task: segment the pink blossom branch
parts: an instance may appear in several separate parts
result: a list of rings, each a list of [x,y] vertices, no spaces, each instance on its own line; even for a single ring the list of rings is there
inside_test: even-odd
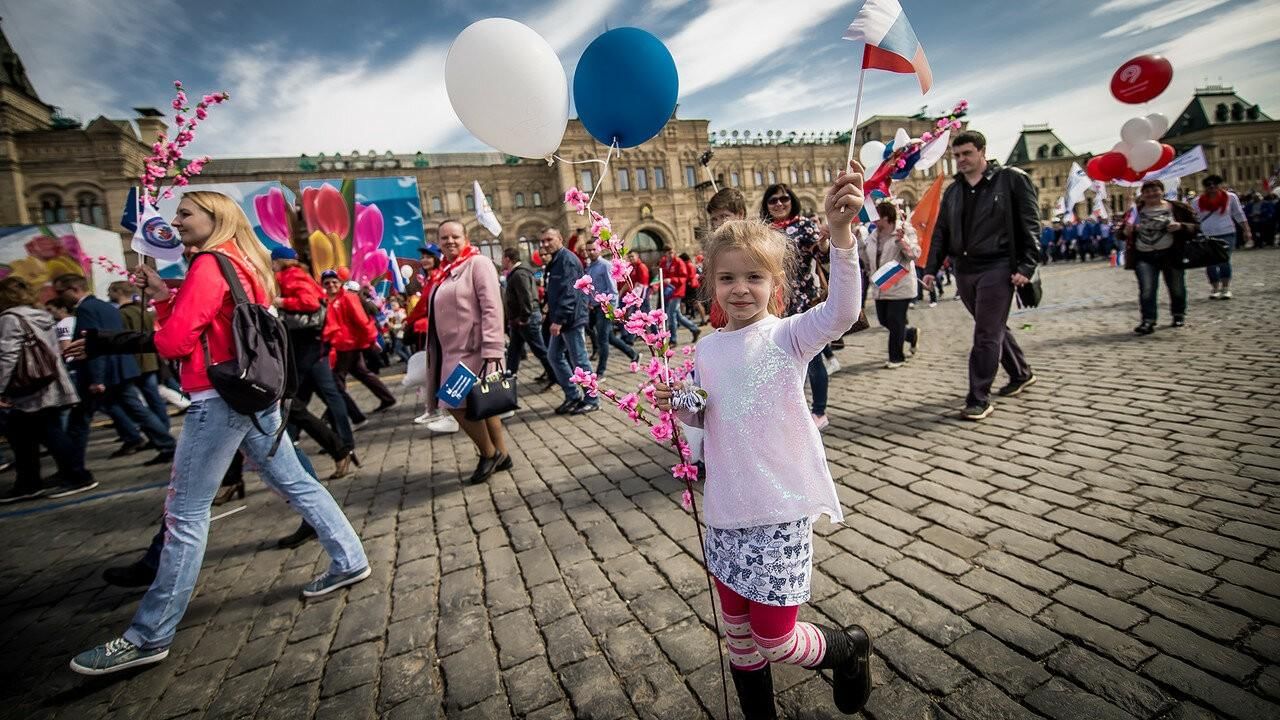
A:
[[[153,153],[144,160],[144,172],[140,177],[144,201],[155,207],[160,200],[172,197],[174,188],[188,185],[191,179],[200,173],[211,158],[204,156],[187,161],[184,167],[174,172],[184,155],[187,146],[194,140],[196,127],[207,118],[209,108],[224,102],[230,97],[226,91],[204,95],[194,108],[194,118],[183,114],[192,112],[187,95],[181,81],[175,81],[175,97],[170,103],[175,112],[174,121],[178,131],[171,141],[165,132],[160,133],[151,147]],[[170,185],[166,188],[163,182],[170,179]]]

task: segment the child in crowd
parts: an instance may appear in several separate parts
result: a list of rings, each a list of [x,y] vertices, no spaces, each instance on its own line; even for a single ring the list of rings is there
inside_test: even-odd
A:
[[[809,362],[827,345],[848,330],[860,314],[859,261],[850,228],[863,204],[861,167],[852,162],[850,172],[842,173],[827,193],[825,208],[831,227],[831,279],[827,301],[784,319],[788,262],[793,259],[794,245],[785,235],[758,221],[727,220],[709,237],[705,252],[707,286],[726,315],[726,325],[698,343],[693,377],[707,394],[704,408],[695,413],[676,402],[680,422],[703,428],[707,475],[705,488],[706,562],[718,589],[735,687],[746,719],[776,717],[770,662],[833,670],[835,705],[845,714],[860,710],[871,692],[870,637],[860,625],[843,630],[797,621],[798,606],[810,599],[813,521],[823,513],[836,523],[844,519],[817,428],[809,419],[803,388]],[[681,389],[658,383],[656,397],[661,408],[671,409],[673,390],[685,398]]]
[[[746,218],[746,202],[744,194],[735,188],[723,188],[713,195],[705,208],[710,220],[710,228],[713,233],[726,222],[730,220],[741,220]],[[708,292],[710,305],[709,320],[712,327],[718,329],[725,326],[727,319],[723,310],[715,299],[714,292]]]

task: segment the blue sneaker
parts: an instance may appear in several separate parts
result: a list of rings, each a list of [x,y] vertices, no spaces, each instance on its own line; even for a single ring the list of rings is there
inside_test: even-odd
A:
[[[371,567],[367,566],[363,569],[344,574],[336,574],[328,572],[304,586],[302,593],[303,597],[316,597],[324,595],[339,589],[359,582],[371,576]]]
[[[169,653],[169,648],[143,649],[120,637],[79,654],[70,661],[70,668],[75,672],[86,675],[102,675],[120,671],[134,667],[157,663],[165,659]]]

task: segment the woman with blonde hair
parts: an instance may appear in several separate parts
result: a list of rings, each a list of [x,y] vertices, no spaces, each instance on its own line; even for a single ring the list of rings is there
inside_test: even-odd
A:
[[[209,523],[209,510],[222,478],[237,452],[243,451],[257,466],[264,482],[288,501],[316,531],[331,560],[328,571],[302,589],[303,597],[319,596],[369,577],[370,566],[356,533],[329,492],[302,467],[288,437],[281,438],[284,451],[271,454],[276,432],[282,421],[278,406],[259,412],[254,418],[234,411],[211,384],[208,367],[235,359],[236,349],[231,320],[235,305],[230,287],[213,252],[226,257],[250,302],[269,306],[276,289],[269,258],[240,207],[232,199],[220,193],[198,191],[185,193],[171,222],[189,251],[194,252],[184,283],[174,294],[153,269],[142,264],[134,270],[138,287],[155,301],[158,330],[152,335],[135,335],[133,343],[116,342],[111,338],[90,338],[74,343],[67,353],[77,355],[110,344],[110,350],[131,352],[148,345],[166,359],[180,362],[182,387],[192,399],[178,444],[165,505],[165,538],[156,577],[124,635],[75,656],[70,667],[81,674],[99,675],[163,661],[193,592],[205,550]]]

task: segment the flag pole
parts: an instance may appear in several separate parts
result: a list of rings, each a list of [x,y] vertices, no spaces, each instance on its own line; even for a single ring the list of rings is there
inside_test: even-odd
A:
[[[856,139],[856,132],[860,116],[860,106],[862,98],[865,73],[865,64],[860,70],[858,86],[849,147],[845,168],[847,170],[854,157],[854,150]]]

